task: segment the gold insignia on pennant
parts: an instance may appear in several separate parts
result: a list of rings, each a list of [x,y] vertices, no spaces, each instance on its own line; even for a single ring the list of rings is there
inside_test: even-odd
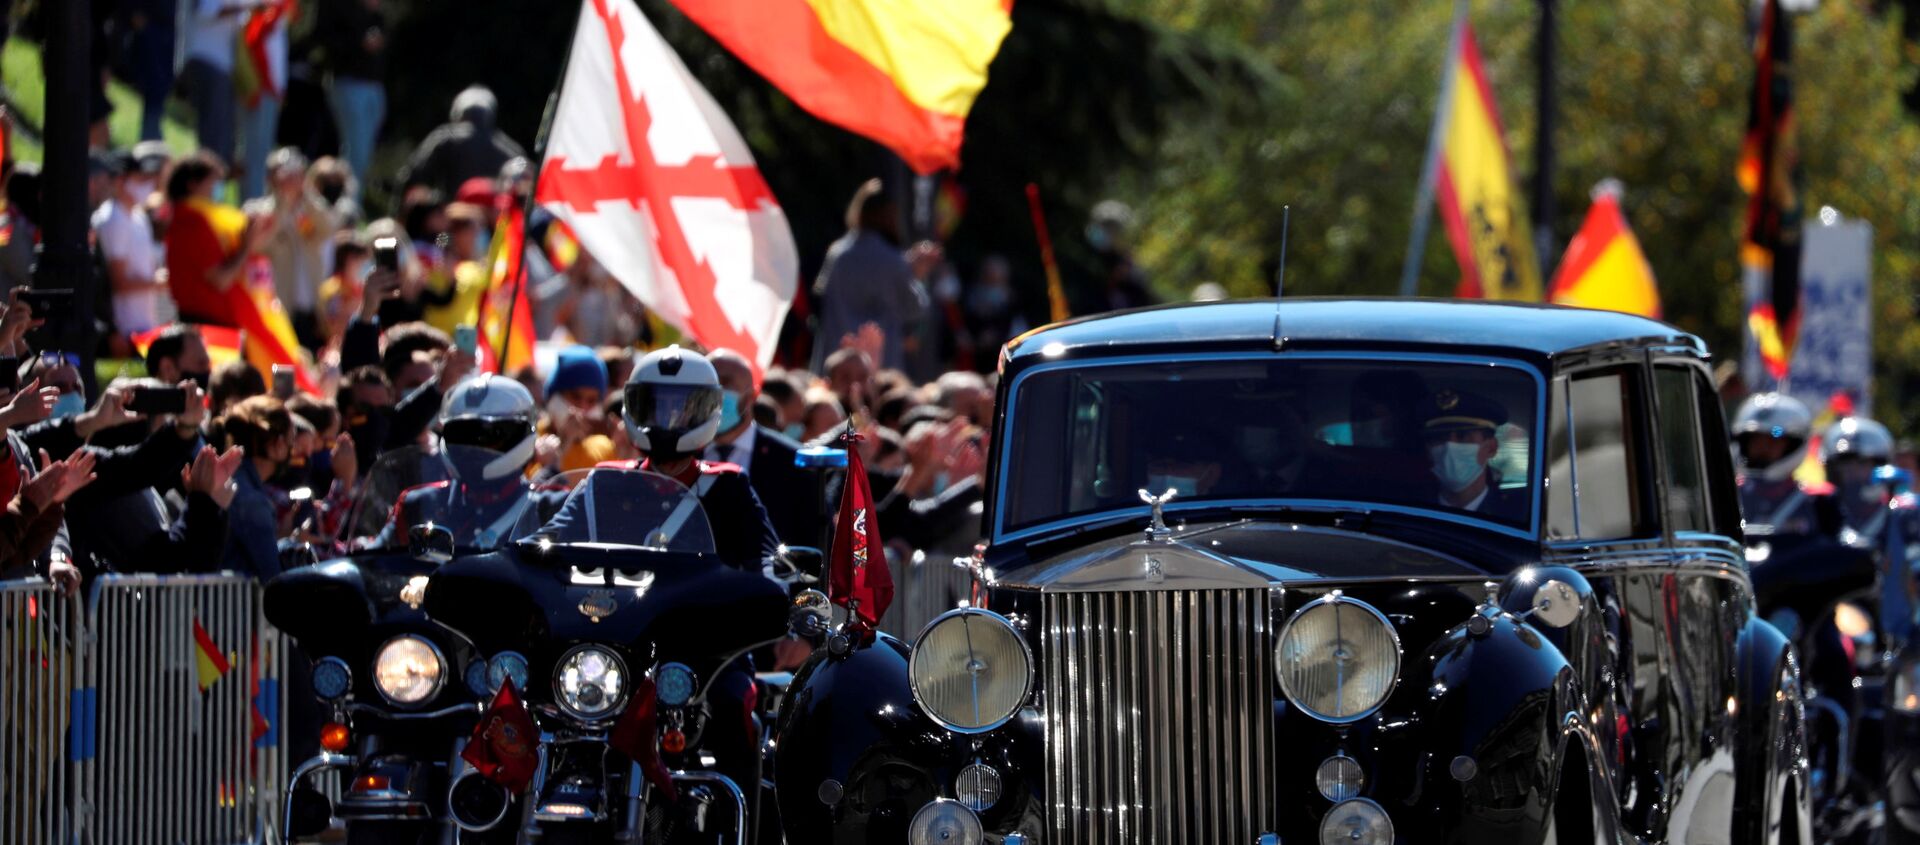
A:
[[[611,591],[592,591],[580,601],[577,608],[581,614],[587,616],[592,622],[596,623],[611,615],[617,607],[614,595]]]
[[[429,578],[424,575],[418,575],[410,578],[406,584],[399,590],[399,598],[412,609],[419,609],[424,599],[424,592],[427,586]]]
[[[1449,411],[1457,407],[1460,401],[1459,395],[1452,390],[1443,390],[1435,395],[1435,401],[1437,406],[1440,410]]]

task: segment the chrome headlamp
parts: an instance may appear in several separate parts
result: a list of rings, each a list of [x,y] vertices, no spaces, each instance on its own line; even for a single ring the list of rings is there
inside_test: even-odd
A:
[[[374,680],[377,691],[392,704],[403,707],[417,706],[433,698],[445,683],[446,661],[438,648],[426,639],[416,635],[404,634],[388,640],[377,652],[374,662]]]
[[[627,676],[624,662],[613,652],[594,645],[580,645],[563,654],[557,666],[554,678],[555,699],[564,711],[578,719],[592,721],[606,718],[617,712],[625,701]]]
[[[963,733],[979,733],[996,729],[1014,716],[1031,691],[1035,668],[1027,642],[1006,618],[988,610],[961,607],[938,616],[918,635],[911,653],[909,668],[913,699],[929,717],[947,729]]]
[[[1334,723],[1352,722],[1372,714],[1384,703],[1397,681],[1401,652],[1397,634],[1387,618],[1370,605],[1334,592],[1303,607],[1285,624],[1276,646],[1276,676],[1285,695],[1295,706],[1316,719]]]

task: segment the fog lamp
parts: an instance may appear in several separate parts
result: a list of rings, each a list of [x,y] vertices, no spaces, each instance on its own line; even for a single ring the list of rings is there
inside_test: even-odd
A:
[[[955,796],[960,803],[977,812],[991,808],[1002,796],[1002,780],[995,769],[980,763],[973,763],[963,768],[956,778],[954,786]]]
[[[912,819],[908,832],[908,845],[980,845],[983,841],[983,829],[978,817],[973,811],[954,800],[939,798],[923,806]]]
[[[1394,834],[1392,824],[1384,810],[1378,804],[1366,799],[1354,799],[1335,805],[1322,820],[1319,837],[1320,845],[1392,845]]]
[[[1365,776],[1359,764],[1352,758],[1337,754],[1326,759],[1316,771],[1316,785],[1320,793],[1330,801],[1338,803],[1358,797],[1365,784]]]

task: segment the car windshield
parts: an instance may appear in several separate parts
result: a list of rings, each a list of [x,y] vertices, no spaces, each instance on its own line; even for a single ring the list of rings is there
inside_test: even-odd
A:
[[[1142,506],[1141,492],[1175,491],[1174,501],[1324,500],[1395,505],[1467,514],[1517,527],[1531,525],[1533,495],[1531,459],[1538,383],[1528,371],[1515,367],[1473,364],[1313,358],[1179,361],[1049,369],[1025,377],[1016,385],[998,517],[1002,533],[1076,516]]]

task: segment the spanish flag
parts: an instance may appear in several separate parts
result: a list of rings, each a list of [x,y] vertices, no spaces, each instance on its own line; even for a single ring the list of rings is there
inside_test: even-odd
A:
[[[1658,318],[1661,314],[1659,295],[1652,269],[1620,209],[1620,184],[1608,179],[1595,189],[1591,206],[1582,227],[1570,243],[1552,282],[1550,301],[1556,304],[1611,310]]]
[[[1437,201],[1462,274],[1457,293],[1460,297],[1538,302],[1542,297],[1542,287],[1527,218],[1514,177],[1495,100],[1469,23],[1463,19],[1456,22],[1437,120],[1445,121],[1440,137],[1439,168],[1436,181]]]
[[[206,325],[193,326],[200,335],[207,350],[211,366],[216,369],[225,364],[240,358],[245,336],[240,330],[229,327]],[[131,341],[138,355],[145,357],[152,342],[174,324],[167,324],[130,336]]]
[[[1791,77],[1792,32],[1791,17],[1778,0],[1767,0],[1762,7],[1754,42],[1756,74],[1750,97],[1749,123],[1735,176],[1749,196],[1740,253],[1744,285],[1751,303],[1747,326],[1768,372],[1775,380],[1787,376],[1799,326],[1801,223],[1798,159],[1794,141]]]
[[[741,59],[814,116],[884,144],[920,174],[958,166],[965,118],[986,81],[988,67],[1011,28],[1011,0],[936,0],[927,3],[896,0],[672,0],[678,8]]]
[[[482,370],[511,375],[532,364],[534,337],[533,320],[526,293],[525,248],[525,211],[517,202],[500,216],[491,245],[489,284],[480,304],[479,335]]]
[[[198,687],[203,692],[207,690],[231,669],[231,665],[198,619],[194,618],[192,622],[192,634],[195,644],[195,659]]]
[[[299,390],[318,395],[319,390],[307,370],[291,323],[275,294],[270,263],[264,255],[249,257],[240,279],[216,295],[221,319],[244,332],[246,359],[270,381],[272,365],[279,364],[292,365]],[[187,199],[176,207],[174,227],[204,228],[218,249],[227,255],[240,248],[247,225],[246,215],[236,208],[197,197]]]

